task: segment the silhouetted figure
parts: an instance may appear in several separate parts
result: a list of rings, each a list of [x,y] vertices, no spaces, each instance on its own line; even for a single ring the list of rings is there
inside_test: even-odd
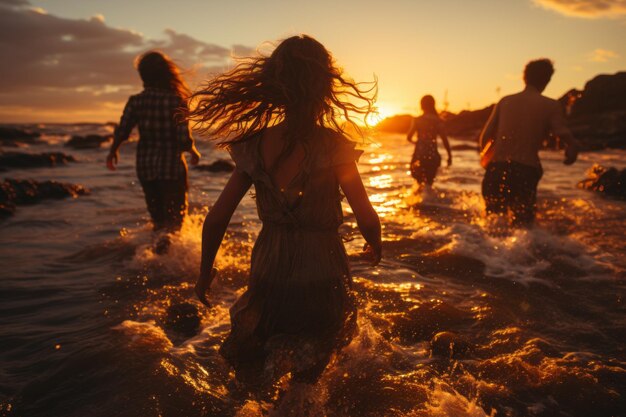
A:
[[[421,188],[426,185],[429,189],[432,185],[438,169],[441,164],[441,157],[438,151],[437,144],[437,137],[440,136],[448,155],[447,166],[452,165],[452,156],[450,147],[445,130],[443,122],[436,111],[434,98],[430,95],[424,95],[420,102],[423,115],[413,119],[412,124],[407,135],[407,140],[412,143],[416,143],[410,166],[411,170],[411,174]],[[415,133],[417,138],[414,142],[412,138]]]
[[[557,101],[546,97],[541,94],[549,82],[554,72],[552,62],[546,58],[528,62],[525,68],[524,77],[526,87],[522,92],[504,97],[497,103],[480,136],[479,146],[483,154],[481,162],[486,169],[482,185],[482,193],[485,200],[487,214],[505,215],[512,211],[512,226],[527,227],[532,225],[535,219],[537,186],[543,172],[538,154],[543,141],[550,133],[559,137],[566,146],[564,163],[568,165],[577,161],[578,147],[566,124],[562,107]]]
[[[338,229],[342,221],[341,188],[353,210],[360,229],[368,245],[366,253],[376,265],[381,257],[381,231],[379,219],[370,203],[358,172],[356,162],[362,152],[344,134],[340,117],[348,109],[364,115],[370,114],[373,104],[366,91],[343,76],[325,47],[311,37],[303,35],[287,38],[268,57],[249,58],[229,72],[209,81],[203,89],[193,94],[199,105],[189,117],[215,129],[214,134],[234,138],[226,143],[237,168],[205,219],[203,230],[201,271],[196,286],[196,293],[201,301],[208,305],[206,294],[217,271],[213,267],[216,255],[231,217],[243,197],[254,184],[258,214],[263,226],[253,248],[248,289],[231,308],[231,331],[221,347],[221,353],[235,368],[239,380],[255,383],[272,381],[290,371],[294,381],[314,382],[324,370],[334,351],[350,341],[356,326],[356,305],[350,289],[352,284],[346,253]],[[364,105],[354,108],[358,99]],[[351,94],[349,103],[344,92]]]
[[[195,165],[199,162],[200,155],[194,145],[187,121],[178,121],[177,114],[186,108],[186,101],[189,91],[180,76],[178,68],[168,57],[159,52],[149,52],[139,57],[137,67],[145,89],[140,93],[130,97],[125,107],[119,125],[114,132],[114,140],[107,158],[107,167],[114,171],[119,157],[118,148],[129,136],[133,128],[137,125],[139,132],[139,141],[137,146],[136,165],[137,174],[143,189],[147,206],[155,231],[173,232],[179,230],[187,210],[187,165],[181,153],[188,151],[191,155],[191,163]],[[168,246],[167,240],[162,240],[156,249],[163,251]]]

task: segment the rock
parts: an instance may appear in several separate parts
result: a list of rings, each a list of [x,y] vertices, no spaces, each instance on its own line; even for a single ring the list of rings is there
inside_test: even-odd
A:
[[[214,172],[231,172],[235,169],[235,165],[231,162],[223,159],[219,159],[209,164],[204,164],[195,166],[194,169],[201,171]]]
[[[463,111],[456,115],[451,115],[445,122],[446,131],[450,136],[473,139],[477,139],[481,131],[493,110],[495,105],[491,105],[482,109],[473,111],[469,110]]]
[[[596,114],[605,114],[617,111],[626,111],[626,72],[619,72],[612,75],[598,75],[586,83],[584,89],[580,92],[580,97],[575,100],[571,108],[571,117],[576,118],[582,116]]]
[[[107,143],[113,139],[113,135],[103,135],[91,134],[93,135],[81,136],[72,136],[72,138],[66,142],[65,146],[70,147],[76,149],[89,149],[100,148],[102,144]]]
[[[69,162],[77,162],[73,156],[58,152],[33,154],[17,152],[5,152],[0,154],[0,169],[7,168],[25,168],[48,167],[67,164]]]
[[[464,338],[453,332],[444,331],[436,334],[430,341],[430,357],[436,357],[454,359],[464,358],[472,349],[472,345]]]
[[[0,150],[2,146],[3,147],[18,147],[22,146],[22,143],[16,140],[12,139],[6,139],[0,138]]]
[[[15,210],[15,206],[13,205],[8,204],[4,204],[0,202],[0,219],[2,219],[10,216],[14,214]],[[0,188],[0,196],[3,192]]]
[[[199,312],[196,306],[187,302],[171,305],[167,310],[166,324],[172,329],[184,335],[190,336],[196,334],[197,331],[200,325],[200,319]]]
[[[89,190],[80,185],[61,183],[54,181],[47,181],[39,182],[32,180],[27,180],[5,179],[0,185],[0,216],[5,217],[14,213],[16,206],[34,204],[47,199],[60,199],[68,197],[74,197],[89,193]]]
[[[599,192],[611,197],[622,199],[626,199],[626,169],[619,170],[612,167],[607,169],[601,166],[596,164],[587,172],[588,178],[578,183],[579,188]]]
[[[9,127],[0,127],[0,146],[16,147],[23,143],[33,143],[37,141],[40,137],[40,133]]]
[[[482,109],[474,111],[463,111],[456,115],[448,112],[442,112],[440,116],[444,120],[447,133],[451,136],[459,138],[476,139],[490,115],[495,105],[491,105]],[[412,119],[412,115],[396,115],[382,120],[376,127],[380,132],[395,133],[407,133],[410,127]]]
[[[583,90],[571,90],[558,100],[569,110],[568,124],[574,135],[581,144],[583,150],[597,150],[607,148],[626,148],[626,72],[619,72],[612,75],[600,75],[587,82]]]
[[[35,140],[40,137],[40,133],[9,127],[0,127],[0,138],[5,139],[11,139],[25,141],[30,141]]]
[[[381,132],[392,133],[400,133],[407,134],[412,122],[413,116],[406,114],[402,115],[397,115],[385,118],[376,125],[376,130]]]
[[[581,150],[586,151],[599,150],[607,148],[615,148],[626,149],[626,111],[612,111],[614,112],[601,113],[586,115],[575,116],[570,117],[568,124],[573,134],[581,145]]]

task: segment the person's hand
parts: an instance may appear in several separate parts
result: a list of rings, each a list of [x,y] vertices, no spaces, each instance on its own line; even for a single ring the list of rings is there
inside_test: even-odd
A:
[[[574,163],[577,159],[578,155],[578,150],[575,146],[569,145],[565,150],[565,158],[563,162],[566,165],[570,165]]]
[[[207,293],[213,280],[219,271],[214,266],[208,276],[204,276],[201,274],[198,279],[195,286],[194,290],[196,295],[201,302],[206,306],[210,306],[209,302],[207,298]]]
[[[453,156],[449,155],[447,161],[447,165],[449,168],[452,164],[452,157]]]
[[[194,145],[190,151],[191,156],[191,160],[190,161],[191,165],[198,165],[199,161],[200,161],[201,155],[200,153]]]
[[[381,260],[382,256],[382,246],[381,242],[379,242],[373,246],[368,243],[365,244],[363,248],[363,254],[365,258],[369,260],[372,266],[378,265]]]
[[[119,152],[120,151],[116,150],[115,151],[111,150],[107,156],[106,161],[107,168],[112,171],[116,171],[116,165],[118,164],[119,156]]]

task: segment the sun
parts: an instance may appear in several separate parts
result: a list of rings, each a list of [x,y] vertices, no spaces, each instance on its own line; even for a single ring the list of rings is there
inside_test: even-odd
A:
[[[366,120],[371,127],[376,125],[386,118],[397,114],[397,112],[393,106],[381,104],[379,104],[375,107],[377,111],[369,115]]]

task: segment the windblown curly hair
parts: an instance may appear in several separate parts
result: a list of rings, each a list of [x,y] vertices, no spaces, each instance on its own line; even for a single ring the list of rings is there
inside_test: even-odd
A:
[[[290,154],[297,141],[306,141],[312,136],[316,128],[323,127],[344,134],[348,123],[358,132],[362,132],[361,128],[353,119],[359,115],[367,126],[367,116],[373,112],[377,91],[377,80],[363,86],[344,76],[342,71],[335,63],[332,56],[320,42],[305,34],[284,39],[269,56],[261,55],[243,59],[235,68],[208,81],[190,97],[191,109],[186,115],[201,133],[208,134],[222,145],[245,140],[264,129],[284,121],[286,125],[286,137],[288,145],[282,154]]]

